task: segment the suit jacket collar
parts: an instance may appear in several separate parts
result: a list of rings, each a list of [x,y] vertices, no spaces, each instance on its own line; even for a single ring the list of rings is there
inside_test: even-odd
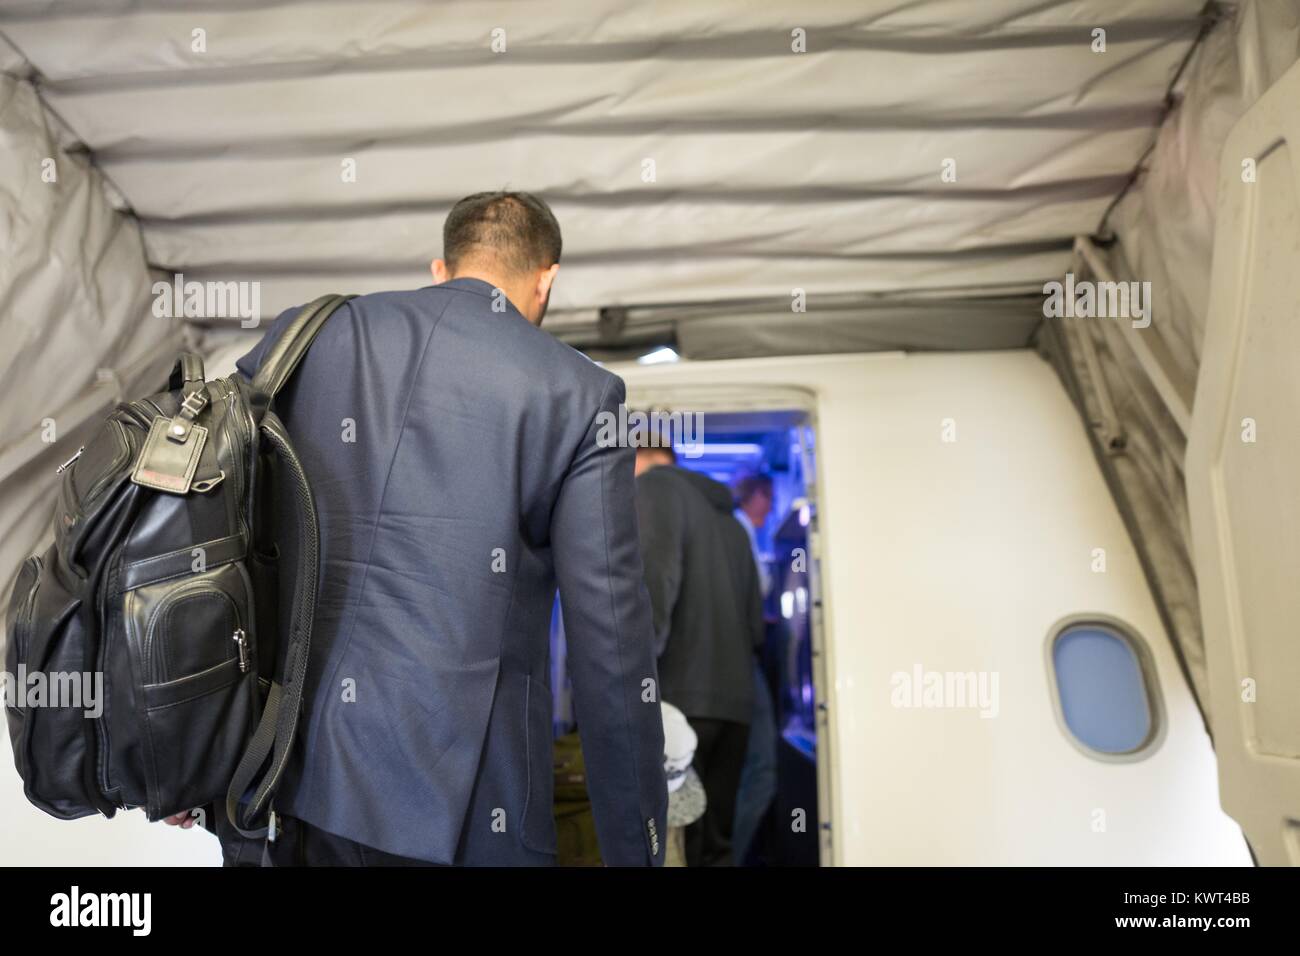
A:
[[[492,284],[482,279],[467,276],[455,278],[441,284],[441,286],[458,289],[464,291],[489,297],[494,296],[495,288]],[[431,286],[432,289],[439,286]]]

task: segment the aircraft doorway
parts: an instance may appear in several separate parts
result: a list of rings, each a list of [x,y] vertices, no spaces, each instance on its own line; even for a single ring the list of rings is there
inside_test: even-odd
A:
[[[816,487],[814,428],[810,414],[801,410],[705,412],[703,440],[675,446],[678,466],[707,475],[735,492],[756,479],[771,489],[771,508],[761,521],[750,521],[764,588],[764,642],[753,663],[756,701],[750,728],[750,747],[738,792],[733,847],[736,866],[818,866],[823,847],[821,821],[829,816],[824,793],[819,807],[819,758],[825,760],[824,713],[816,687],[822,686],[820,576],[814,541],[818,518]],[[567,673],[562,610],[557,600],[552,620],[551,681],[554,703],[556,821],[560,839],[562,865],[595,865],[599,860],[585,789],[580,744]]]
[[[750,752],[737,801],[737,866],[817,866],[819,861],[818,760],[819,711],[814,666],[821,653],[818,643],[820,596],[818,569],[809,540],[816,531],[815,456],[814,429],[803,411],[705,412],[704,442],[694,448],[677,447],[679,466],[704,473],[734,490],[739,512],[747,507],[739,498],[759,484],[770,486],[771,512],[753,529],[764,588],[765,642],[757,661],[756,692],[760,697],[751,726]],[[761,815],[753,819],[754,804],[762,802]]]

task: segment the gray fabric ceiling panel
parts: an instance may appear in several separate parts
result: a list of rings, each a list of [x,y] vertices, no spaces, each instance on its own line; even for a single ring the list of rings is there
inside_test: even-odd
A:
[[[938,254],[932,256],[912,255],[859,263],[849,273],[840,259],[791,258],[782,260],[779,274],[772,260],[758,257],[709,257],[623,263],[615,270],[601,263],[563,265],[556,293],[558,299],[562,287],[574,288],[610,305],[700,303],[707,292],[719,289],[744,289],[746,297],[792,300],[792,288],[803,289],[811,303],[808,314],[792,315],[792,321],[817,321],[815,302],[819,296],[919,290],[992,293],[1041,291],[1042,275],[1063,272],[1071,259],[1069,244],[1045,249],[985,250],[965,257]],[[369,273],[327,269],[309,272],[240,270],[237,276],[228,269],[210,273],[199,270],[184,270],[186,280],[226,282],[235,277],[260,281],[261,313],[269,316],[333,290],[362,294],[396,288],[415,288],[432,282],[428,270],[416,265],[387,273]],[[558,315],[547,317],[547,328],[558,327]]]
[[[174,359],[181,337],[179,323],[149,319],[149,281],[140,234],[134,221],[114,210],[104,198],[101,175],[81,156],[69,156],[59,151],[51,125],[30,82],[0,75],[0,412],[0,619],[7,613],[11,581],[21,562],[52,534],[52,516],[60,485],[54,469],[73,455],[116,401],[154,390]],[[0,620],[0,645],[8,632]]]
[[[851,259],[859,263],[921,255],[984,251],[996,247],[1061,245],[1061,231],[1077,220],[1102,215],[1111,198],[1110,192],[1091,186],[1066,194],[1027,196],[1016,207],[994,197],[938,198],[922,205],[907,197],[807,201],[797,209],[782,203],[710,201],[647,211],[641,231],[623,236],[619,217],[598,206],[555,202],[552,207],[566,228],[563,265],[598,264],[620,268],[638,261],[748,256],[771,259],[774,272],[797,280],[797,273],[784,263],[797,258]],[[441,249],[443,210],[322,216],[299,220],[222,220],[192,224],[151,223],[146,244],[153,264],[183,263],[192,270],[255,269],[266,263],[378,272],[424,267]],[[563,297],[581,305],[599,304],[577,289]],[[370,237],[364,247],[357,244],[357,235]]]
[[[1041,43],[1035,38],[1119,26],[1131,35],[1167,37],[1196,17],[1203,4],[1195,0],[1058,0],[828,0],[757,4],[749,0],[659,0],[651,4],[625,0],[585,0],[581,3],[521,4],[514,0],[455,0],[433,4],[423,0],[348,0],[270,3],[238,0],[203,9],[175,0],[8,0],[3,11],[7,29],[51,81],[172,73],[198,67],[246,71],[251,67],[306,65],[366,57],[481,57],[495,28],[506,30],[507,51],[532,59],[646,59],[647,52],[665,58],[708,60],[748,56],[757,50],[788,51],[792,29],[807,31],[810,52],[850,49],[992,48]],[[193,29],[202,27],[212,41],[199,61],[190,41]],[[1007,76],[1035,75],[1008,69]]]
[[[1132,172],[1132,158],[1151,140],[1150,114],[1140,124],[1112,129],[955,127],[927,132],[913,129],[784,131],[688,130],[671,135],[589,132],[577,137],[549,132],[515,133],[506,148],[488,148],[481,142],[439,142],[370,145],[359,151],[298,149],[290,155],[224,149],[176,158],[136,158],[98,154],[96,158],[134,203],[134,212],[148,223],[158,220],[300,217],[310,212],[418,207],[439,211],[483,184],[546,182],[548,195],[558,200],[582,200],[611,212],[623,204],[662,204],[665,192],[740,205],[787,197],[797,188],[812,201],[903,195],[917,201],[969,194],[999,196],[1032,189],[1067,195],[1079,185],[1098,184],[1112,196]],[[937,178],[943,159],[958,158],[959,181],[942,184]],[[657,184],[641,182],[641,161],[647,157],[656,159]],[[343,182],[343,160],[357,159],[356,181]],[[588,152],[588,162],[576,164],[571,152],[578,145]],[[791,184],[795,168],[803,186]]]
[[[1041,319],[1041,300],[1032,297],[1017,299],[969,299],[951,303],[907,304],[855,310],[837,310],[819,314],[817,323],[811,327],[792,320],[789,314],[760,312],[710,317],[682,323],[676,330],[677,351],[691,359],[732,359],[778,354],[788,355],[927,349],[952,349],[1019,348],[1028,345]]]
[[[1028,294],[1065,269],[1073,236],[1091,232],[1151,141],[1169,85],[1202,26],[1202,0],[1065,0],[866,0],[790,3],[593,0],[589,2],[234,2],[200,10],[178,0],[95,3],[13,1],[0,9],[0,34],[27,60],[63,136],[89,150],[122,205],[140,220],[152,269],[217,281],[259,280],[264,315],[313,298],[327,287],[363,292],[425,284],[449,204],[469,192],[505,187],[535,190],[553,203],[566,234],[564,269],[552,303],[555,326],[583,328],[601,308],[689,304],[696,307],[785,299],[798,287],[811,297],[944,294]],[[988,325],[988,348],[1007,341],[1004,328]],[[356,181],[345,181],[344,160],[356,160]],[[796,322],[811,329],[820,319],[812,309]],[[964,326],[953,347],[968,347],[972,329]],[[1096,29],[1105,30],[1105,51],[1092,48]],[[934,323],[915,345],[934,346]]]
[[[362,61],[315,75],[261,76],[254,69],[211,73],[200,66],[180,80],[158,75],[141,84],[100,80],[42,86],[48,102],[82,137],[89,148],[109,155],[171,155],[212,149],[232,154],[288,139],[331,151],[341,145],[424,137],[431,149],[440,142],[479,141],[489,149],[500,136],[528,130],[659,132],[668,137],[678,130],[751,127],[785,129],[795,134],[812,126],[877,128],[963,124],[1098,128],[1155,121],[1164,90],[1195,31],[1184,25],[1171,38],[1115,39],[1105,55],[1089,53],[1087,33],[1052,39],[1048,46],[923,53],[865,50],[798,55],[778,47],[765,57],[692,61],[664,59],[609,63],[531,62],[507,55],[447,68],[432,64],[388,69]],[[907,83],[889,82],[903,74]]]

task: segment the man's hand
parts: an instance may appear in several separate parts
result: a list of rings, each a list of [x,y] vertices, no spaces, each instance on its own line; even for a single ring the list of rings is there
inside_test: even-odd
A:
[[[196,824],[197,820],[193,810],[188,810],[163,819],[164,823],[170,826],[178,826],[184,829],[190,829]]]

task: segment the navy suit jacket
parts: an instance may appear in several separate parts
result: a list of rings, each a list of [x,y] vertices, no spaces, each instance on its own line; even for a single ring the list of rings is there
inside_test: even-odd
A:
[[[602,858],[609,865],[661,865],[667,809],[662,730],[650,608],[638,549],[632,449],[597,441],[602,411],[615,414],[625,395],[623,381],[528,322],[484,281],[464,278],[422,289],[354,298],[330,318],[274,406],[287,427],[317,500],[322,545],[321,584],[298,744],[276,803],[277,809],[330,832],[391,853],[447,864],[544,864],[554,862],[552,699],[549,683],[549,623],[557,585],[561,595],[573,696]],[[238,366],[250,378],[266,349],[296,310],[288,311]]]

